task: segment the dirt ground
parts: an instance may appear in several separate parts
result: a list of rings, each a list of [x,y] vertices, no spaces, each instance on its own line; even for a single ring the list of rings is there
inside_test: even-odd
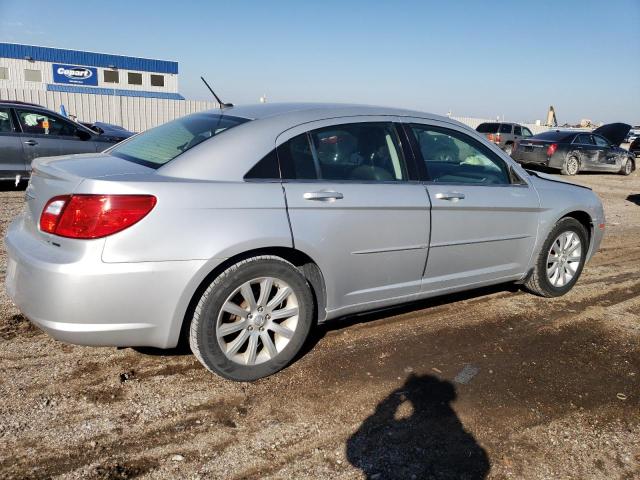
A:
[[[231,383],[206,372],[188,352],[80,347],[56,342],[29,324],[12,305],[3,290],[0,294],[0,478],[283,478],[534,478],[640,478],[640,173],[628,177],[613,175],[581,175],[571,180],[591,187],[604,199],[608,229],[601,250],[587,266],[577,286],[563,298],[542,300],[509,285],[441,298],[379,313],[332,322],[319,330],[302,358],[283,372],[254,383]],[[0,230],[22,209],[24,192],[0,191]],[[0,252],[0,280],[4,281],[6,260],[3,246]]]

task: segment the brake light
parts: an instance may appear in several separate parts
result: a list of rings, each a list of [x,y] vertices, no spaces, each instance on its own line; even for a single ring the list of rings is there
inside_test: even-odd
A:
[[[492,142],[494,141],[494,134],[490,133],[488,134],[487,135],[487,139]]]
[[[550,145],[549,146],[547,149],[546,154],[549,158],[550,157],[554,154],[558,147],[558,145],[554,143]]]
[[[500,133],[499,133],[495,135],[495,142],[498,143],[501,141],[501,137]]]
[[[44,232],[64,237],[82,239],[90,239],[101,238],[121,231],[135,224],[147,215],[154,207],[157,201],[156,197],[149,195],[104,195],[85,194],[81,195],[67,195],[55,197],[49,200],[43,210],[40,220],[40,229]]]

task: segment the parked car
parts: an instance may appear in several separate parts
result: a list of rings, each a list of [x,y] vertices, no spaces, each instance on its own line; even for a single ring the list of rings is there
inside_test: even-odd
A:
[[[630,130],[626,137],[624,141],[624,143],[632,143],[635,139],[639,137],[640,135],[637,131],[631,130]]]
[[[107,136],[102,136],[79,124],[61,116],[54,112],[38,105],[22,102],[0,100],[0,180],[13,180],[20,177],[28,178],[30,174],[32,161],[37,157],[62,155],[76,153],[93,153],[100,152],[117,142]]]
[[[313,326],[326,320],[415,300],[503,282],[519,282],[538,295],[553,297],[568,293],[601,243],[605,221],[601,202],[590,189],[527,171],[494,145],[468,127],[444,117],[392,108],[311,104],[267,104],[196,113],[141,133],[100,154],[36,160],[27,193],[27,209],[9,226],[5,240],[8,253],[7,292],[26,317],[58,340],[85,345],[175,347],[184,333],[197,357],[208,369],[230,379],[247,381],[270,375],[286,366],[299,352]],[[444,146],[450,150],[445,159],[438,156]]]
[[[527,140],[520,141],[512,155],[518,163],[532,165],[542,165],[560,170],[563,175],[574,175],[581,171],[611,172],[629,175],[635,170],[635,155],[619,147],[631,126],[620,123],[615,123],[601,126],[592,132],[555,130],[536,135]]]
[[[478,132],[486,135],[487,139],[497,145],[509,155],[511,155],[514,146],[517,141],[531,137],[532,133],[528,128],[516,123],[500,122],[487,122],[479,125],[475,130]]]
[[[120,126],[104,122],[97,122],[91,123],[85,122],[81,122],[81,124],[102,136],[103,138],[107,137],[114,143],[118,143],[136,134]]]
[[[640,156],[640,137],[636,137],[631,143],[629,146],[629,151],[636,157]]]

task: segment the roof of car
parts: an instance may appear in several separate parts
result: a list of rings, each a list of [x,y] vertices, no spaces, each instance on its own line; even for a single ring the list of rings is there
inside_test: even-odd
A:
[[[20,101],[14,100],[4,100],[0,99],[0,104],[7,105],[5,104],[18,105],[23,105],[32,106],[45,109],[47,108],[42,106],[41,105],[29,102]]]
[[[435,119],[450,122],[454,121],[448,118],[423,112],[393,107],[332,103],[271,103],[242,105],[226,108],[222,110],[225,114],[255,120],[263,119],[272,117],[301,115],[307,118],[316,116],[318,119],[327,118],[327,115],[336,116],[377,115],[402,116],[408,116]],[[219,113],[221,110],[210,110],[211,113]]]

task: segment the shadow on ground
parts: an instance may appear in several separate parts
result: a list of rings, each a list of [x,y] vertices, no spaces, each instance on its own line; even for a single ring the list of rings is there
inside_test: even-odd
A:
[[[374,412],[347,441],[347,457],[350,463],[364,473],[367,479],[422,479],[426,478],[443,479],[484,479],[488,473],[490,466],[489,459],[485,451],[470,433],[466,431],[451,406],[456,397],[455,389],[452,383],[427,375],[419,376],[411,375],[404,384],[379,403]]]
[[[640,206],[640,194],[631,194],[627,196],[626,200],[634,203]]]

